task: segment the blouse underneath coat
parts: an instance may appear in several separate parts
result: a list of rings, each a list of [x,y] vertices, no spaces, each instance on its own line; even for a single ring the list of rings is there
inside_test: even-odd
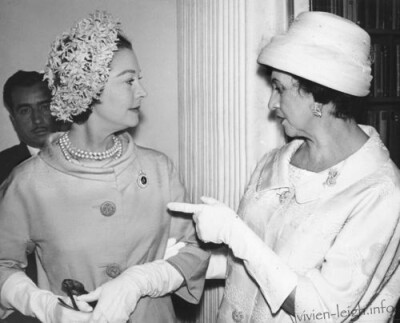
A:
[[[340,163],[326,171],[303,177],[292,186],[293,178],[289,178],[290,160],[304,140],[295,140],[281,148],[268,153],[261,161],[253,174],[239,208],[239,214],[247,224],[260,238],[260,246],[254,246],[254,252],[258,255],[256,263],[245,262],[231,255],[229,259],[225,291],[219,313],[218,322],[276,322],[284,323],[299,322],[348,322],[355,318],[360,322],[390,322],[400,294],[400,172],[390,159],[389,154],[373,128],[361,126],[370,138],[359,150]],[[280,307],[295,287],[295,316],[290,316]]]
[[[128,134],[120,135],[127,148],[122,157],[102,167],[85,166],[69,162],[65,159],[57,142],[60,133],[51,137],[50,142],[40,154],[17,167],[0,188],[0,288],[10,275],[26,267],[26,248],[35,248],[38,267],[38,284],[40,288],[49,290],[58,295],[65,295],[61,290],[62,280],[68,278],[79,280],[90,291],[117,276],[128,267],[164,258],[167,240],[172,237],[187,244],[177,255],[167,260],[184,276],[185,284],[175,293],[191,303],[197,303],[202,295],[205,274],[208,264],[209,254],[198,247],[191,216],[170,215],[165,205],[171,201],[185,201],[185,191],[171,161],[162,153],[135,145]],[[162,297],[153,299],[147,297],[141,298],[129,322],[176,322],[170,295]]]

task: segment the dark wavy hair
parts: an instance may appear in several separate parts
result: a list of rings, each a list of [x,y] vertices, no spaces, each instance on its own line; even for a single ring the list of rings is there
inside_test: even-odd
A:
[[[315,101],[319,103],[324,104],[332,103],[334,106],[334,110],[332,113],[333,116],[344,120],[349,120],[354,119],[354,108],[358,107],[364,102],[365,98],[361,98],[338,91],[319,84],[301,77],[291,74],[294,79],[298,82],[298,89],[313,95]]]
[[[42,84],[48,89],[47,81],[43,80],[44,74],[34,71],[27,71],[19,70],[7,79],[4,85],[3,90],[3,101],[4,105],[10,114],[14,115],[12,98],[12,94],[14,90],[18,87],[29,87],[38,84]],[[51,95],[50,90],[48,90],[49,98]]]
[[[264,66],[264,73],[270,77],[273,70],[282,71],[280,72],[286,73],[292,76],[295,81],[297,81],[298,90],[313,95],[315,102],[323,104],[332,103],[334,106],[334,110],[332,113],[333,116],[344,120],[352,120],[355,118],[354,111],[365,103],[366,97],[358,97],[341,92],[327,87],[317,83],[304,78],[300,77],[289,72],[279,70],[274,68],[270,66]]]

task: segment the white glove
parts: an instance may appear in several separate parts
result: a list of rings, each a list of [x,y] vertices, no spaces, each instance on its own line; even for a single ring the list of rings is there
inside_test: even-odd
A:
[[[11,309],[16,309],[25,315],[38,318],[41,322],[48,323],[56,322],[59,323],[67,323],[74,322],[79,323],[88,322],[91,313],[84,313],[89,312],[93,309],[88,304],[81,302],[76,302],[79,308],[83,312],[72,310],[60,305],[58,298],[62,298],[65,303],[71,305],[71,303],[67,297],[59,297],[52,293],[52,292],[40,289],[35,285],[31,279],[27,277],[25,273],[21,272],[14,273],[5,281],[1,290],[1,302],[2,306]]]
[[[298,279],[297,274],[288,267],[238,216],[234,211],[222,203],[214,199],[202,197],[202,201],[206,204],[197,204],[179,203],[173,202],[168,204],[168,208],[173,211],[188,213],[194,213],[193,218],[196,224],[196,230],[199,238],[205,242],[224,243],[228,245],[234,256],[243,260],[249,273],[257,282],[264,296],[267,300],[273,313],[276,313],[285,300],[296,287]]]
[[[183,284],[183,277],[174,267],[164,260],[158,260],[153,262],[140,265],[133,266],[129,268],[116,278],[102,285],[88,294],[79,296],[77,300],[88,302],[99,300],[89,322],[103,323],[125,323],[135,308],[137,303],[142,296],[159,297],[176,290]]]
[[[167,245],[165,253],[163,259],[165,260],[178,254],[179,250],[185,246],[186,244],[183,242],[176,242],[176,238],[169,238],[167,242]]]
[[[204,242],[223,243],[229,244],[233,230],[234,225],[242,222],[234,211],[224,204],[210,197],[201,197],[201,200],[206,204],[195,204],[172,202],[167,205],[170,210],[187,213],[194,213],[193,218],[196,224],[196,231],[199,238]]]

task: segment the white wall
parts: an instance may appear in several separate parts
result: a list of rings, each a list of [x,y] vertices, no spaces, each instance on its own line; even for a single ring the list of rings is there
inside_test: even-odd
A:
[[[132,42],[143,71],[143,84],[149,94],[142,105],[143,119],[135,134],[136,141],[140,144],[160,150],[169,155],[174,161],[178,162],[177,57],[176,0],[30,0],[0,0],[0,83],[1,89],[7,78],[19,69],[28,70],[42,70],[45,64],[50,44],[58,34],[69,29],[75,21],[85,17],[96,9],[105,10],[121,20],[124,31]],[[6,111],[1,100],[0,115],[0,151],[19,142],[11,125]]]

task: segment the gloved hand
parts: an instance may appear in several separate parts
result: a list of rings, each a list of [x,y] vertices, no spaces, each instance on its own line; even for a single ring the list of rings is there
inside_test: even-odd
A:
[[[21,272],[14,273],[5,282],[1,290],[1,302],[3,307],[12,309],[16,309],[25,315],[36,317],[42,322],[47,323],[51,323],[55,322],[60,323],[67,323],[74,322],[79,323],[88,322],[91,313],[89,313],[92,309],[89,305],[83,302],[77,301],[77,305],[82,312],[73,310],[60,305],[58,298],[62,298],[65,303],[71,305],[70,300],[66,297],[59,297],[52,293],[52,292],[40,289],[35,285],[31,279],[27,277],[25,273]]]
[[[242,259],[248,272],[258,284],[273,313],[277,312],[285,300],[296,287],[298,279],[297,274],[282,261],[260,237],[255,233],[237,216],[235,212],[217,200],[210,198],[201,198],[205,205],[201,205],[182,203],[169,203],[167,207],[171,210],[187,213],[194,213],[193,219],[196,223],[196,230],[200,239],[206,242],[223,243],[227,244],[236,258]]]
[[[188,213],[194,213],[193,218],[196,224],[196,231],[199,238],[205,242],[221,243],[230,244],[231,237],[234,231],[241,231],[233,229],[244,224],[233,210],[224,204],[210,197],[200,197],[204,204],[195,204],[172,202],[167,205],[168,208],[173,211]]]
[[[124,271],[121,275],[112,280],[107,282],[88,294],[79,296],[77,299],[81,301],[88,302],[99,300],[89,322],[103,323],[125,323],[135,308],[137,303],[142,296],[159,297],[176,290],[183,284],[183,277],[174,267],[164,260],[158,260],[153,262],[140,265],[133,266]]]
[[[169,258],[178,254],[179,250],[185,246],[186,244],[183,242],[176,242],[176,238],[169,238],[167,242],[167,245],[165,253],[163,259],[165,260]]]

